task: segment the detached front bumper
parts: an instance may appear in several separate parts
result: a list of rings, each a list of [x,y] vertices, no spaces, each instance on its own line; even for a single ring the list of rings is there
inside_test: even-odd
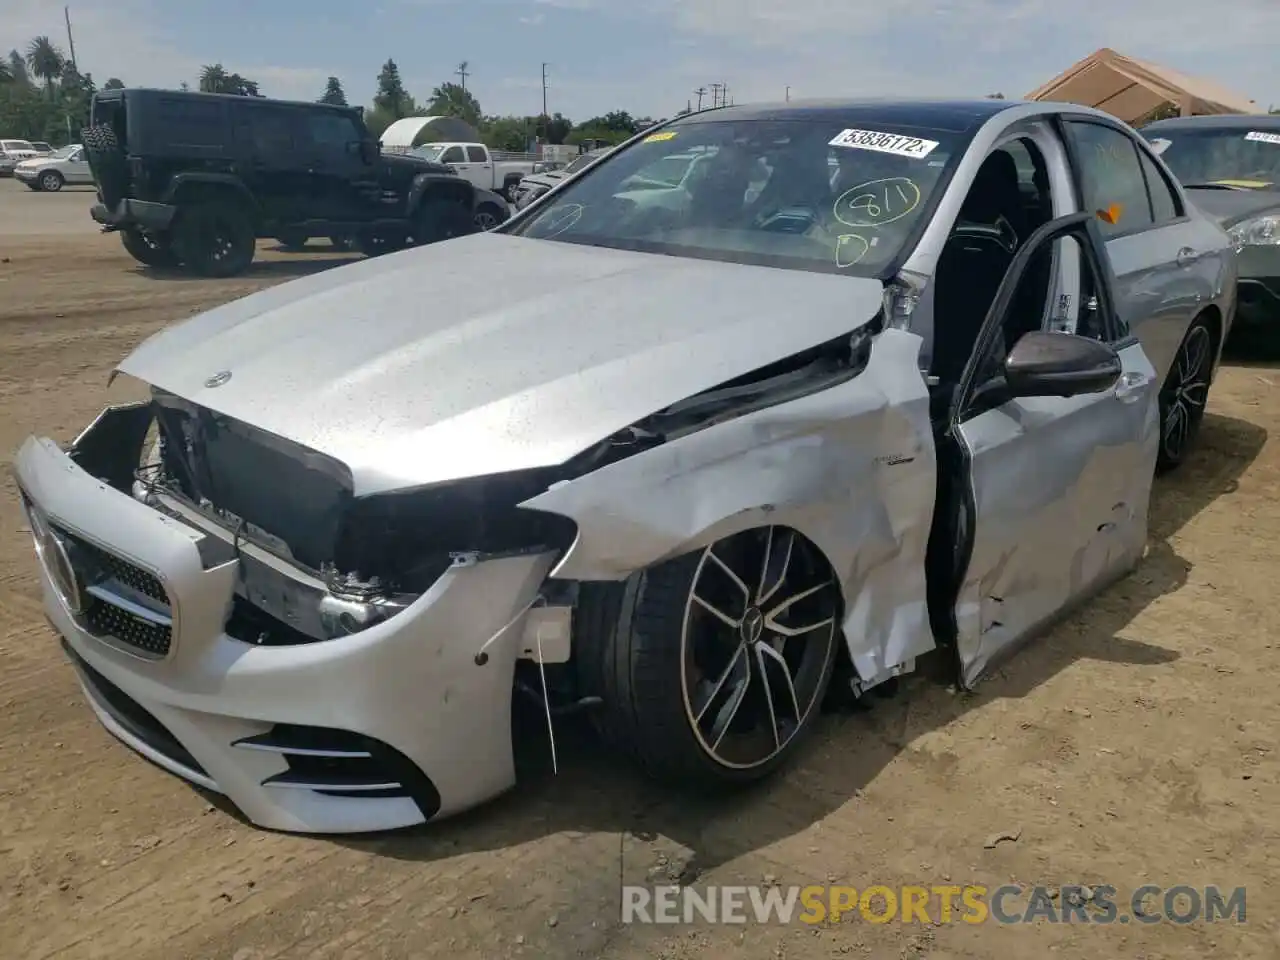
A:
[[[321,833],[373,831],[409,826],[475,806],[515,784],[511,723],[513,677],[527,611],[552,563],[552,554],[498,558],[449,569],[417,602],[389,620],[351,636],[288,646],[257,646],[226,634],[240,559],[210,565],[201,544],[208,534],[162,513],[92,476],[49,439],[28,438],[18,453],[14,471],[33,530],[58,533],[39,550],[45,612],[63,640],[92,708],[110,732],[141,754],[180,777],[227,796],[253,823],[276,830]],[[75,557],[86,548],[108,558],[113,572],[131,586],[132,605],[79,578]]]
[[[103,203],[94,204],[90,211],[92,219],[110,229],[137,227],[152,231],[166,231],[171,225],[177,209],[174,205],[126,198],[122,200],[112,209]]]

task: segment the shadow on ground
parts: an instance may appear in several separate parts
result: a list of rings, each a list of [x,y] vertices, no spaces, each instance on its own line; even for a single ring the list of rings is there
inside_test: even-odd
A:
[[[315,253],[324,255],[298,254],[296,258],[265,260],[258,259],[242,274],[237,275],[233,280],[247,280],[292,279],[311,275],[354,262],[361,258],[348,254],[333,254],[323,248],[316,248]],[[151,279],[166,281],[180,281],[209,280],[179,270],[137,266],[135,272]]]
[[[1174,475],[1157,479],[1153,500],[1149,553],[1136,571],[1090,603],[1086,611],[1007,661],[972,694],[957,695],[950,689],[951,669],[938,655],[930,668],[908,679],[896,696],[860,710],[826,715],[793,766],[784,774],[731,796],[692,796],[652,784],[624,759],[607,752],[579,722],[556,725],[559,775],[538,777],[496,802],[452,820],[403,832],[335,840],[343,845],[397,859],[427,862],[473,851],[506,848],[558,833],[618,833],[621,853],[625,837],[663,836],[695,852],[679,879],[689,883],[698,873],[802,831],[843,805],[913,740],[994,699],[1026,696],[1081,659],[1097,659],[1147,668],[1176,661],[1176,652],[1118,636],[1152,602],[1184,585],[1191,565],[1177,554],[1169,539],[1211,503],[1236,491],[1239,478],[1261,451],[1267,431],[1235,418],[1207,415],[1196,454]],[[842,759],[835,765],[819,755],[834,752]]]

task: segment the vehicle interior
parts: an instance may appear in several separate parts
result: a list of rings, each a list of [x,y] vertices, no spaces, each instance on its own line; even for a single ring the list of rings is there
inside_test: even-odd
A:
[[[938,261],[935,274],[934,341],[929,375],[937,378],[938,394],[947,405],[968,361],[980,329],[1015,254],[1037,228],[1053,219],[1047,167],[1040,151],[1030,139],[1018,139],[994,151],[981,166]],[[1006,349],[1023,334],[1042,325],[1053,267],[1051,250],[1045,249],[1037,258],[1020,290],[1003,334]]]
[[[942,644],[955,636],[954,608],[967,562],[972,519],[961,478],[966,474],[963,449],[949,435],[951,409],[959,384],[986,317],[1017,252],[1036,229],[1054,219],[1049,174],[1043,154],[1030,139],[1018,139],[995,150],[981,166],[937,264],[934,281],[934,342],[930,368],[931,404],[938,461],[938,491],[926,559],[928,607],[934,636]],[[1043,327],[1053,272],[1053,244],[1037,253],[1022,279],[1004,324],[1003,339],[990,359],[994,366],[1024,333]]]

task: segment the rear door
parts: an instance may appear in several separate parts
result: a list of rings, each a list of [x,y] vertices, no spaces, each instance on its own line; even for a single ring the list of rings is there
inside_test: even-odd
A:
[[[74,184],[91,184],[93,180],[84,146],[77,146],[68,156],[63,166],[63,172],[67,182]]]
[[[1189,217],[1182,200],[1139,137],[1100,118],[1071,117],[1063,122],[1084,210],[1103,213],[1099,225],[1116,280],[1116,304],[1118,312],[1141,341],[1162,380],[1168,370],[1190,322],[1216,286],[1217,264],[1203,259],[1215,241],[1203,235],[1203,224]]]
[[[1148,508],[1158,440],[1158,382],[1142,346],[1114,310],[1116,286],[1093,215],[1080,212],[1038,228],[1014,260],[987,317],[950,414],[945,439],[958,450],[959,475],[957,511],[958,591],[954,611],[961,684],[970,688],[994,658],[1026,640],[1057,615],[1128,571],[1141,555],[1146,540]],[[1067,397],[1009,398],[1001,377],[1003,328],[1018,326],[1019,318],[1009,316],[1033,255],[1047,245],[1056,245],[1055,262],[1067,260],[1065,247],[1071,247],[1079,264],[1077,303],[1094,302],[1095,308],[1082,314],[1075,333],[1106,341],[1119,355],[1123,372],[1116,386],[1104,392]],[[1060,319],[1048,316],[1045,323],[1054,330]]]
[[[301,117],[303,132],[301,152],[305,160],[305,173],[308,183],[308,203],[307,218],[346,221],[367,219],[369,215],[367,193],[361,189],[362,182],[368,178],[368,168],[360,153],[361,131],[353,116],[338,111],[312,110]]]

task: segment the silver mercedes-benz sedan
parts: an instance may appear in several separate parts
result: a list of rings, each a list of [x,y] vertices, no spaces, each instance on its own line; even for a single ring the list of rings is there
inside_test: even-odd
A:
[[[755,781],[791,758],[830,691],[864,695],[939,649],[965,687],[1056,616],[1130,570],[1144,553],[1153,474],[1182,462],[1199,424],[1234,308],[1236,265],[1227,234],[1197,210],[1141,137],[1105,114],[1072,105],[983,102],[842,102],[728,107],[687,116],[641,134],[491,232],[365,261],[259,292],[163,330],[118,365],[149,400],[111,407],[68,447],[34,437],[20,448],[15,471],[42,570],[46,610],[102,724],[132,748],[183,778],[224,794],[254,822],[278,830],[350,832],[406,826],[465,810],[516,784],[515,723],[552,739],[559,712],[591,709],[604,733],[655,775],[689,786]],[[694,154],[698,171],[674,184],[653,172]]]

